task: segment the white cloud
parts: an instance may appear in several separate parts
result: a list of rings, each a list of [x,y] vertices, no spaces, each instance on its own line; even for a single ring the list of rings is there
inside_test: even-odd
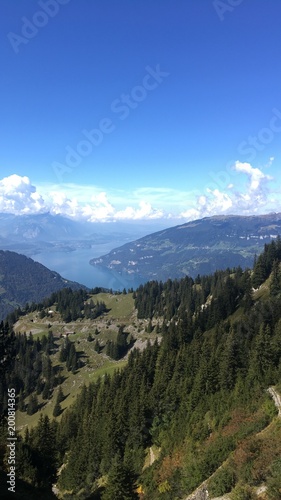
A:
[[[35,187],[30,182],[29,178],[25,176],[23,177],[14,174],[1,180],[0,181],[0,211],[5,213],[22,214],[39,213],[47,210],[42,196],[37,192]]]
[[[156,219],[164,217],[164,213],[162,210],[154,209],[151,204],[146,201],[140,201],[139,208],[136,209],[132,207],[126,207],[125,210],[121,210],[116,212],[115,217],[117,219],[131,219],[135,220],[140,219]]]
[[[202,195],[197,197],[195,202],[192,207],[185,211],[181,212],[181,216],[186,218],[187,220],[191,220],[208,216],[235,213],[245,214],[257,213],[263,210],[276,210],[280,209],[280,199],[278,206],[270,207],[273,202],[270,192],[268,182],[274,179],[270,176],[265,174],[260,169],[252,167],[250,163],[244,163],[236,161],[233,166],[233,171],[241,174],[245,174],[248,180],[247,186],[244,191],[235,189],[234,183],[228,183],[223,191],[218,188],[212,189],[206,187],[206,195]],[[274,159],[270,158],[270,166]]]
[[[233,206],[233,201],[227,193],[222,192],[217,189],[212,190],[207,187],[207,196],[202,195],[198,197],[197,202],[197,207],[189,209],[181,213],[181,216],[188,220],[192,220],[195,218],[199,218],[209,216],[220,213],[224,214],[230,212]]]
[[[164,214],[163,211],[155,208],[146,200],[133,199],[136,206],[124,206],[124,201],[128,198],[123,192],[123,197],[119,196],[118,200],[119,204],[123,202],[122,208],[114,206],[109,200],[106,192],[95,187],[67,185],[63,191],[57,186],[49,186],[42,187],[41,194],[37,191],[36,187],[32,185],[28,177],[21,177],[14,174],[5,178],[0,181],[0,212],[12,213],[18,215],[23,214],[40,213],[48,211],[54,214],[59,214],[78,219],[82,219],[93,222],[99,221],[126,220],[153,219],[162,218]]]
[[[246,214],[281,210],[279,188],[273,190],[270,184],[272,177],[266,174],[260,168],[255,168],[249,163],[243,163],[237,160],[233,166],[231,172],[224,176],[228,180],[223,186],[219,175],[220,185],[213,184],[214,177],[210,177],[210,184],[201,192],[193,190],[186,191],[178,189],[163,187],[143,187],[130,191],[112,189],[107,192],[100,186],[67,184],[61,185],[42,184],[35,187],[27,176],[21,177],[15,174],[0,180],[0,212],[19,214],[26,214],[48,212],[58,214],[77,219],[81,219],[94,222],[98,221],[102,222],[122,220],[183,219],[188,220],[215,215],[231,213]],[[269,159],[270,166],[273,158]]]
[[[238,172],[244,173],[248,176],[249,180],[249,187],[250,191],[255,191],[259,189],[265,181],[267,181],[273,179],[269,176],[264,174],[261,170],[257,168],[253,168],[249,163],[242,163],[238,161],[236,161],[234,165],[234,170]]]

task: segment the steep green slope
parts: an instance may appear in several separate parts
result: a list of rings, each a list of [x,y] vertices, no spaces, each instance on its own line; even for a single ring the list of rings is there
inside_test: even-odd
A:
[[[91,264],[99,267],[103,267],[129,278],[132,282],[139,283],[154,279],[165,281],[169,278],[180,278],[186,275],[194,277],[198,274],[209,274],[217,270],[235,266],[252,267],[255,254],[259,254],[262,250],[265,242],[270,242],[272,238],[276,238],[281,232],[281,214],[269,214],[262,216],[215,216],[194,221],[157,232],[112,250],[109,254],[91,260]]]
[[[17,307],[24,306],[28,302],[37,302],[48,296],[53,292],[66,287],[72,287],[73,289],[84,288],[84,286],[77,283],[72,282],[61,277],[58,273],[51,271],[41,264],[36,262],[29,258],[14,252],[0,250],[0,320],[4,318],[7,314]]]
[[[255,498],[257,489],[262,488],[264,498],[280,500],[281,420],[268,387],[280,392],[281,374],[281,240],[268,244],[250,272],[240,268],[217,272],[213,275],[165,282],[152,282],[140,287],[134,295],[138,312],[134,311],[131,295],[110,296],[112,316],[107,309],[92,321],[104,321],[104,340],[115,342],[119,346],[130,348],[129,337],[123,335],[133,324],[135,332],[152,338],[144,350],[133,349],[120,369],[109,375],[104,372],[90,384],[83,385],[74,403],[53,421],[39,412],[38,425],[18,440],[18,456],[28,457],[25,469],[19,459],[19,477],[32,484],[49,488],[56,481],[56,490],[61,498],[93,498],[105,500],[112,498],[154,500],[183,500],[204,482],[213,497],[228,493],[235,500]],[[82,325],[95,309],[96,298],[83,297],[83,309],[77,321],[77,334],[72,332],[68,341],[59,338],[59,360],[66,368],[65,374],[82,371],[83,366],[73,365],[74,349],[84,352]],[[57,312],[63,302],[73,315],[81,299],[66,292],[57,297],[53,312],[54,328],[61,328]],[[8,326],[2,325],[2,334],[8,374],[14,358],[13,334],[8,332]],[[25,352],[21,349],[24,367],[36,350],[39,359],[42,346],[28,338]],[[113,318],[114,303],[121,297],[120,310],[128,312],[126,325],[122,327],[122,315]],[[51,346],[49,337],[50,358],[55,355],[56,346]],[[101,352],[96,351],[97,360],[106,355],[104,346]],[[115,325],[115,339],[107,331]],[[138,332],[141,322],[146,331]],[[59,370],[53,372],[54,378],[59,376]],[[58,398],[56,385],[52,393]],[[8,376],[5,383],[11,384]]]

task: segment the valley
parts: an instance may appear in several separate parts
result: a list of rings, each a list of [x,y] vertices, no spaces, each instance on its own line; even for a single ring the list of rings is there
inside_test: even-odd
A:
[[[207,275],[164,281],[152,280],[133,290],[120,292],[66,288],[58,290],[38,303],[32,303],[10,314],[0,327],[0,346],[2,354],[0,391],[3,395],[11,385],[16,391],[17,463],[22,498],[34,498],[26,491],[66,500],[106,500],[117,498],[120,491],[124,499],[156,500],[213,498],[279,500],[281,488],[280,477],[281,435],[280,414],[281,338],[281,239],[277,238],[264,246],[252,269],[230,268]],[[1,434],[0,447],[5,472],[5,434]],[[1,400],[1,412],[5,423],[6,399]]]
[[[138,1],[41,0],[25,2],[4,0],[1,19],[3,75],[0,79],[1,120],[0,237],[0,500],[281,500],[281,215],[280,0]]]
[[[131,293],[125,294],[117,294],[100,293],[89,296],[89,300],[104,301],[108,311],[95,320],[85,319],[67,322],[63,320],[53,304],[50,314],[46,308],[46,317],[40,319],[40,312],[31,312],[18,319],[14,326],[14,333],[32,335],[33,340],[40,339],[44,336],[48,337],[51,331],[54,338],[54,346],[50,358],[53,366],[60,374],[63,380],[60,386],[65,396],[61,404],[62,412],[72,404],[84,384],[88,384],[107,374],[111,374],[116,370],[123,368],[127,362],[128,354],[119,361],[112,360],[106,353],[106,345],[108,341],[116,341],[120,326],[124,327],[124,331],[134,338],[132,348],[136,347],[142,351],[146,347],[148,339],[152,343],[157,339],[161,342],[161,336],[146,332],[148,320],[141,320],[137,318],[137,313]],[[27,426],[31,427],[37,424],[40,416],[45,415],[52,419],[58,389],[55,389],[51,398],[46,402],[39,396],[38,403],[41,411],[29,416],[26,412],[17,412],[17,429],[22,432]],[[82,366],[73,373],[67,370],[64,364],[59,361],[59,351],[66,337],[74,344]],[[101,352],[96,352],[95,347],[98,341]],[[25,405],[29,404],[26,398]]]
[[[96,268],[106,269],[111,272],[120,275],[125,279],[139,281],[143,283],[149,280],[160,279],[164,281],[170,278],[181,278],[186,275],[195,278],[198,274],[202,275],[232,266],[252,267],[255,258],[263,249],[265,243],[269,243],[272,239],[276,239],[281,233],[281,214],[274,213],[260,216],[237,216],[233,215],[208,217],[165,229],[126,244],[112,250],[107,254],[91,260],[90,264]]]

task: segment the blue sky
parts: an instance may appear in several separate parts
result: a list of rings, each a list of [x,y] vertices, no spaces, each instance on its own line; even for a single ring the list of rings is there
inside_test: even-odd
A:
[[[45,211],[96,221],[153,219],[186,220],[222,213],[250,214],[281,210],[281,170],[280,166],[281,110],[280,28],[281,4],[279,0],[138,0],[41,0],[37,1],[1,0],[0,9],[1,56],[0,105],[1,112],[0,149],[0,212],[33,213]]]

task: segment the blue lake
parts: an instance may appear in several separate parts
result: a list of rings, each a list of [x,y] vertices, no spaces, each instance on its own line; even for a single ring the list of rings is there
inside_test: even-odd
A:
[[[39,262],[50,269],[57,272],[64,278],[81,283],[91,288],[98,286],[116,290],[121,290],[132,287],[135,288],[141,283],[138,279],[134,279],[128,275],[123,275],[107,269],[90,265],[89,261],[94,258],[104,255],[112,249],[112,245],[98,245],[89,249],[80,249],[70,252],[44,252],[31,256],[33,260]]]

